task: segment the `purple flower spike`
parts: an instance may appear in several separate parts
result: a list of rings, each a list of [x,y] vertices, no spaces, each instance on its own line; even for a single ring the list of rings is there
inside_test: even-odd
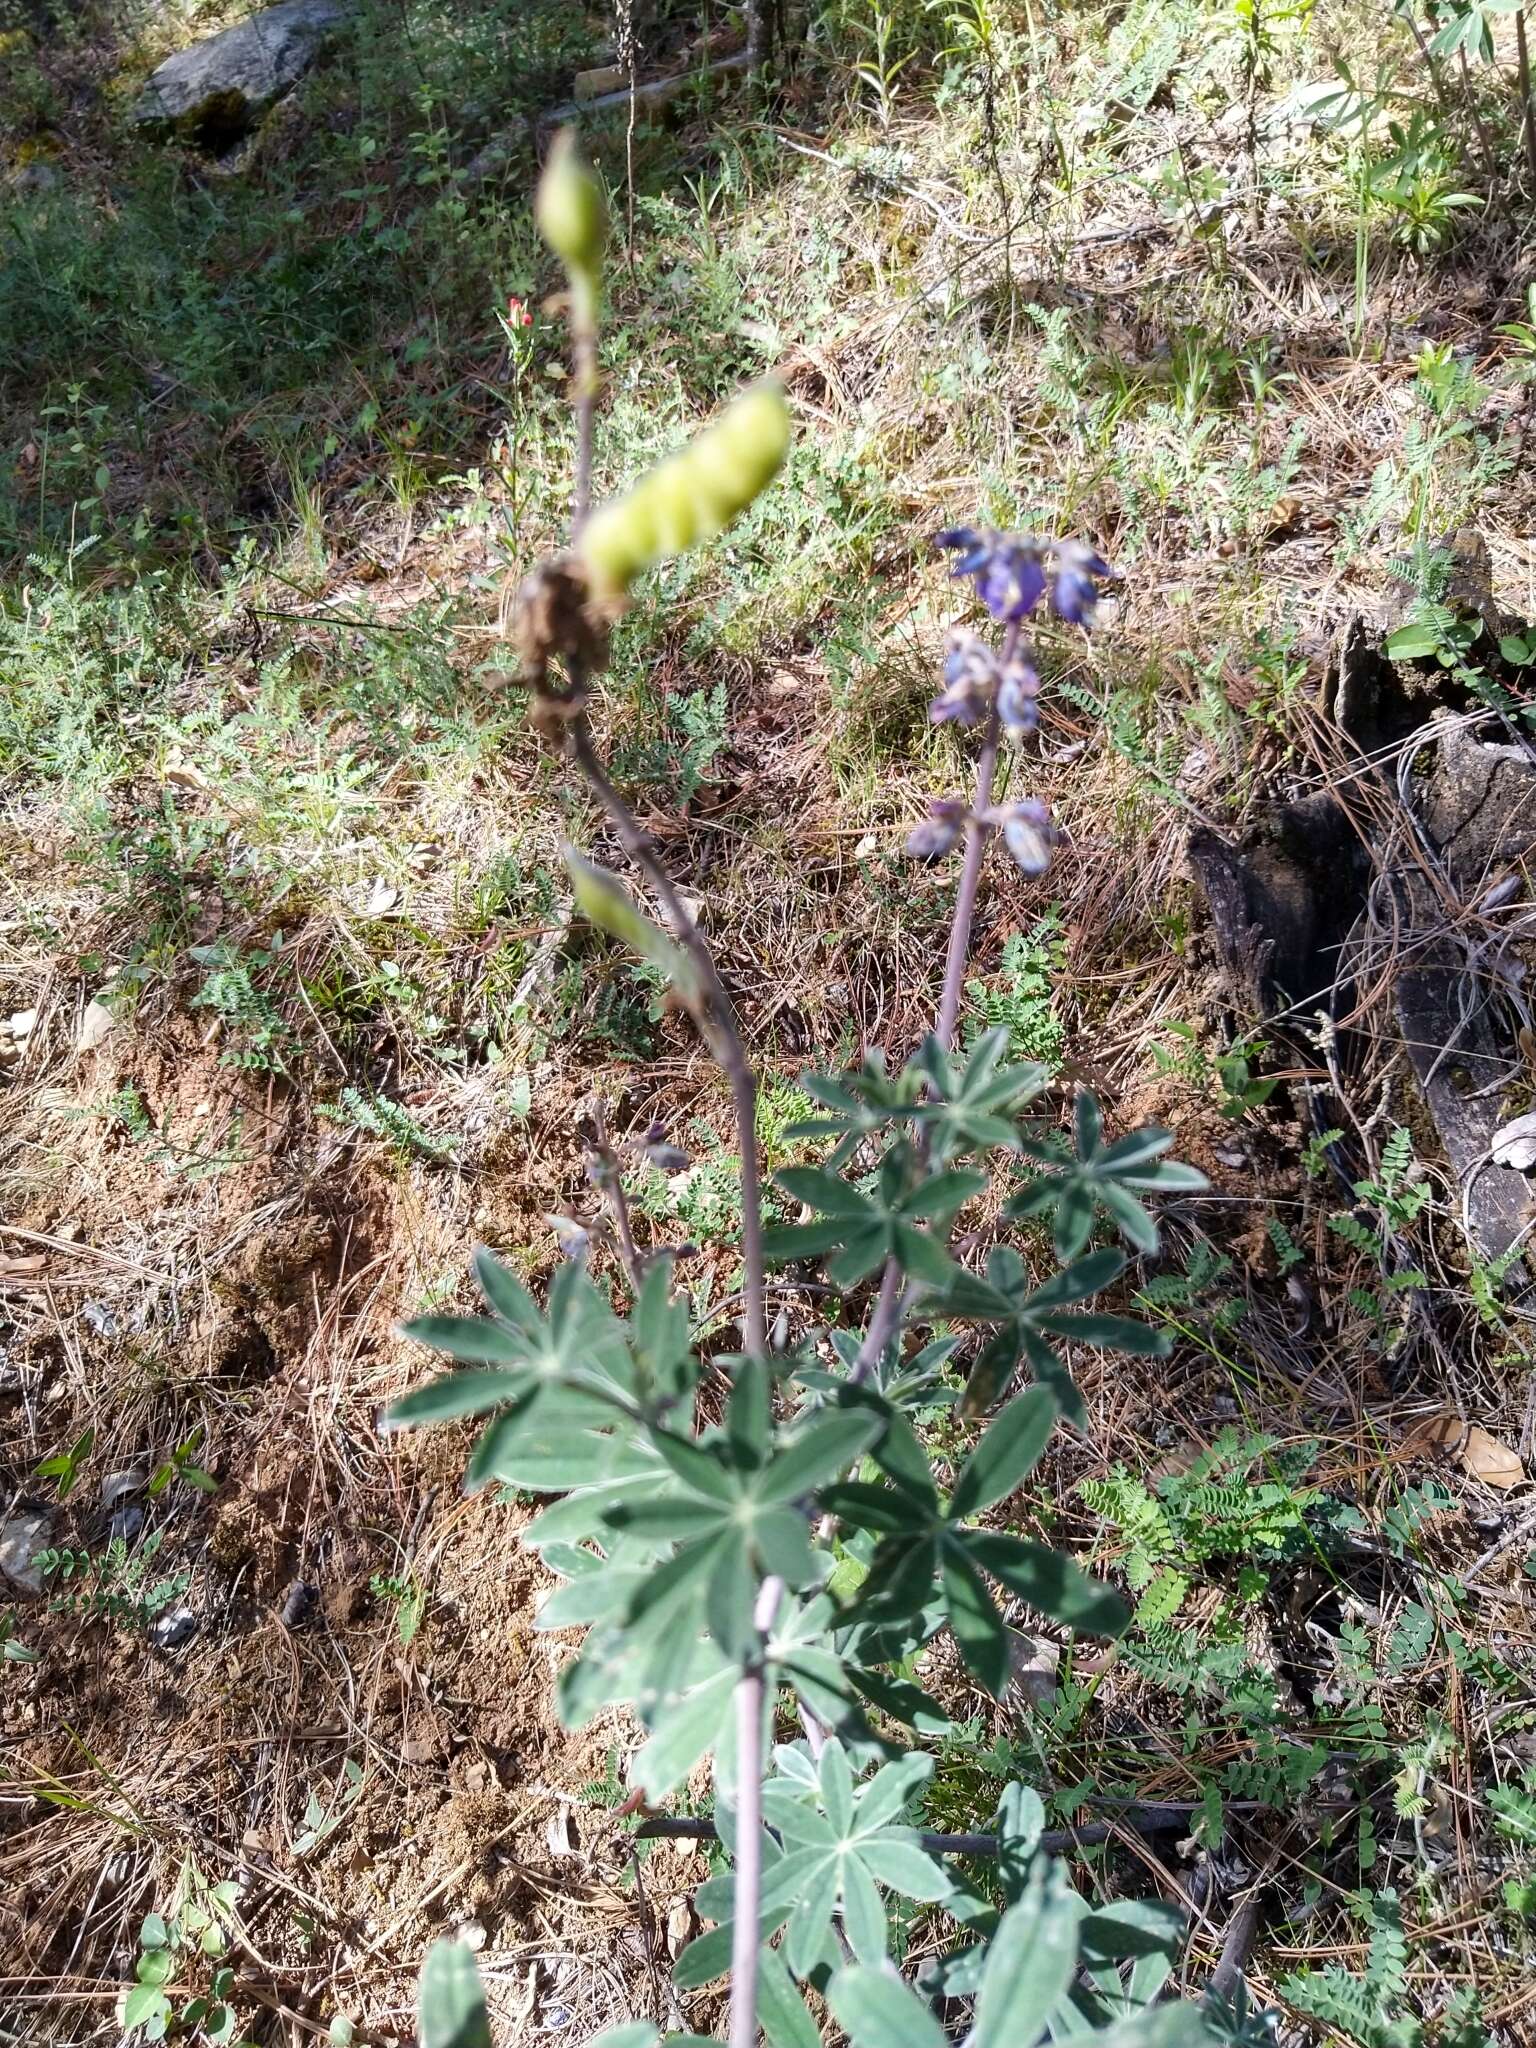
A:
[[[937,860],[948,854],[957,843],[968,815],[968,806],[961,799],[947,798],[930,800],[929,816],[915,827],[907,839],[905,850],[909,857],[925,860]]]
[[[1040,689],[1040,679],[1032,664],[1022,659],[1016,659],[1003,671],[997,698],[997,707],[1000,721],[1006,733],[1015,738],[1036,732],[1039,722],[1038,698]]]
[[[1096,579],[1113,575],[1111,568],[1090,546],[1078,541],[1065,541],[1057,544],[1052,551],[1054,572],[1051,579],[1050,603],[1057,616],[1065,622],[1091,627],[1099,594]]]
[[[956,577],[974,577],[980,599],[995,619],[1009,623],[1021,621],[1036,609],[1046,589],[1046,574],[1040,545],[1027,537],[1002,535],[993,529],[949,528],[937,536],[937,545],[958,555],[952,574]]]
[[[975,635],[958,629],[951,632],[947,644],[943,674],[945,687],[931,705],[930,716],[934,723],[953,722],[969,728],[981,723],[993,701],[999,678],[995,653]]]
[[[995,822],[1000,824],[1005,845],[1018,868],[1026,876],[1036,878],[1047,873],[1059,835],[1051,821],[1048,805],[1037,799],[1026,799],[1007,806],[995,814]]]

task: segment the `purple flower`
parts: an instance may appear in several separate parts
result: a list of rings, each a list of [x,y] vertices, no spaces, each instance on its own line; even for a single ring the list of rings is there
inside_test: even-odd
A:
[[[1068,623],[1088,627],[1092,625],[1099,594],[1096,579],[1112,575],[1110,567],[1091,547],[1080,541],[1070,540],[1056,544],[1052,551],[1053,571],[1050,588],[1050,605],[1059,618]]]
[[[943,673],[945,687],[931,705],[930,715],[933,723],[955,722],[968,727],[980,724],[992,704],[999,679],[996,654],[974,634],[955,628],[948,637]]]
[[[652,1166],[666,1173],[676,1173],[686,1170],[690,1164],[689,1154],[669,1140],[665,1125],[656,1120],[648,1128],[640,1144],[642,1156]]]
[[[1018,737],[1035,732],[1039,723],[1038,700],[1041,680],[1032,663],[1017,657],[1002,672],[997,698],[997,706],[1000,722],[1010,737]]]
[[[1039,799],[1024,799],[998,809],[989,814],[989,821],[999,825],[1008,851],[1022,873],[1032,878],[1044,875],[1050,866],[1053,851],[1059,836],[1051,820],[1048,806]]]
[[[963,527],[943,530],[937,537],[938,546],[958,556],[952,574],[957,578],[974,577],[979,597],[993,617],[1002,622],[1018,622],[1033,613],[1046,589],[1046,575],[1041,547],[1036,541],[1022,536],[1006,536],[994,530]]]
[[[915,827],[907,839],[905,850],[909,857],[926,860],[936,860],[948,854],[957,843],[968,815],[968,807],[960,798],[931,799],[929,806],[929,816]]]

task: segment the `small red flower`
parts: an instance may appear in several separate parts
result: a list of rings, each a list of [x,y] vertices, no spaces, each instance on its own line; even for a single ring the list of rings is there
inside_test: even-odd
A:
[[[507,306],[507,317],[509,325],[525,328],[531,327],[533,323],[533,313],[517,295],[509,295]]]

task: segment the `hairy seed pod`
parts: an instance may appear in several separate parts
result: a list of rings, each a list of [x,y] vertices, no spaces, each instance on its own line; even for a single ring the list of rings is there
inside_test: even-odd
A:
[[[574,130],[567,128],[557,133],[538,185],[534,213],[540,233],[573,278],[595,287],[607,237],[606,207],[600,184],[578,147]]]
[[[585,524],[578,545],[597,594],[611,598],[622,595],[639,573],[719,532],[743,511],[776,474],[787,452],[790,428],[788,409],[781,386],[771,380],[752,388],[734,402],[718,422],[677,455],[660,464],[625,496],[599,509]]]

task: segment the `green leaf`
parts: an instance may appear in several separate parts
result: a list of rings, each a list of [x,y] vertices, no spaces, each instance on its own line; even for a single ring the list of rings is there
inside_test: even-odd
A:
[[[782,1264],[817,1257],[839,1245],[844,1235],[841,1224],[833,1222],[812,1222],[802,1225],[776,1225],[767,1227],[763,1233],[764,1260],[772,1264]]]
[[[897,1976],[893,1967],[852,1964],[837,1971],[828,1989],[827,1999],[835,2018],[848,2035],[853,2048],[950,2048],[944,2029],[917,1995]]]
[[[137,1963],[135,1974],[140,1985],[159,1989],[170,1981],[175,1971],[175,1960],[168,1948],[148,1948],[141,1953]]]
[[[527,1372],[485,1371],[456,1373],[441,1377],[403,1397],[386,1412],[383,1425],[388,1429],[411,1427],[482,1414],[528,1391]],[[497,1329],[488,1319],[425,1319],[458,1321],[473,1329]],[[404,1325],[402,1335],[416,1335],[416,1326]],[[501,1339],[510,1345],[511,1340],[499,1333]]]
[[[472,1264],[476,1280],[487,1303],[494,1314],[531,1341],[537,1341],[544,1329],[543,1319],[532,1297],[510,1269],[486,1246],[476,1245],[472,1255]]]
[[[847,1836],[851,1829],[853,1813],[853,1778],[843,1746],[840,1741],[830,1740],[825,1743],[819,1765],[819,1781],[822,1804],[830,1824],[839,1837]]]
[[[882,1421],[875,1413],[846,1412],[820,1418],[790,1443],[752,1485],[753,1496],[760,1501],[800,1501],[857,1458],[882,1432]]]
[[[139,1983],[129,1990],[123,2003],[123,2025],[129,2030],[146,2025],[157,2016],[161,2018],[163,2034],[164,2018],[169,2009],[169,2003],[160,1987],[151,1984]]]
[[[921,1847],[916,1831],[891,1829],[858,1836],[858,1855],[865,1868],[880,1882],[912,1898],[924,1901],[938,1901],[953,1889],[954,1879]]]
[[[1012,1493],[1038,1461],[1060,1412],[1055,1397],[1046,1387],[1034,1386],[1010,1402],[992,1422],[959,1475],[949,1506],[949,1518],[955,1520],[974,1515]]]
[[[798,1589],[815,1582],[823,1569],[824,1552],[819,1552],[812,1543],[806,1521],[798,1511],[787,1507],[774,1509],[757,1517],[752,1525],[751,1538],[754,1550],[765,1572],[781,1578],[792,1588]]]
[[[745,1533],[733,1527],[710,1545],[710,1560],[705,1590],[705,1615],[713,1640],[726,1655],[739,1660],[748,1654],[759,1636],[753,1619],[758,1583]]]
[[[1431,658],[1437,653],[1441,640],[1440,632],[1433,626],[1426,624],[1408,624],[1387,635],[1385,650],[1388,656],[1395,660],[1411,660]]]
[[[691,1692],[666,1706],[661,1725],[637,1753],[630,1776],[650,1804],[657,1806],[720,1736],[731,1709],[738,1673],[728,1666]]]
[[[820,2031],[805,2006],[783,1958],[776,1949],[765,1947],[760,1951],[758,1969],[758,1995],[759,2017],[769,2048],[821,2048]]]
[[[863,1530],[879,1530],[883,1536],[908,1536],[917,1528],[924,1528],[925,1515],[908,1493],[899,1493],[895,1487],[873,1487],[862,1479],[846,1479],[842,1485],[821,1488],[821,1505],[842,1522],[850,1522]]]
[[[1074,1178],[1063,1182],[1057,1202],[1054,1221],[1054,1244],[1058,1257],[1065,1261],[1073,1259],[1085,1246],[1092,1231],[1095,1207],[1092,1187],[1080,1179]]]
[[[170,1943],[170,1932],[165,1920],[160,1914],[152,1913],[145,1916],[140,1928],[139,1945],[145,1950],[166,1948]]]
[[[877,1963],[886,1953],[888,1941],[887,1917],[877,1885],[861,1857],[853,1855],[842,1860],[842,1922],[844,1930],[857,1958],[865,1963]]]
[[[988,1184],[987,1175],[970,1170],[951,1169],[930,1176],[899,1203],[900,1212],[907,1217],[935,1218],[948,1222],[966,1202],[985,1190]]]
[[[871,1218],[878,1213],[874,1204],[848,1181],[821,1168],[807,1167],[790,1167],[775,1174],[776,1181],[792,1199],[802,1202],[830,1216],[862,1220]]]
[[[1128,1624],[1129,1612],[1115,1590],[1087,1576],[1069,1559],[1046,1546],[1002,1532],[966,1530],[958,1535],[970,1558],[1040,1612],[1065,1625],[1098,1635],[1119,1636]]]
[[[835,1853],[824,1855],[809,1852],[814,1857],[800,1878],[786,1938],[786,1955],[789,1966],[797,1976],[804,1977],[816,1963],[830,1927],[839,1892],[839,1859]]]
[[[982,1577],[968,1556],[955,1543],[946,1541],[941,1552],[941,1571],[947,1616],[966,1665],[996,1699],[1002,1695],[1011,1677],[1007,1630]]]
[[[463,1943],[439,1940],[429,1949],[421,1975],[418,2003],[420,2048],[492,2048],[492,2039],[484,1996],[473,1952]]]
[[[1038,1869],[1022,1899],[1004,1914],[989,1946],[970,2040],[972,2048],[1031,2048],[1043,2038],[1051,2014],[1073,1980],[1078,1957],[1078,1926],[1083,1903],[1068,1890],[1057,1865]]]
[[[741,1488],[717,1453],[665,1430],[653,1429],[650,1438],[657,1452],[680,1481],[694,1493],[718,1504],[730,1504],[739,1498]]]
[[[525,1424],[498,1442],[488,1475],[507,1485],[548,1493],[564,1493],[591,1479],[602,1455],[602,1438],[575,1428],[541,1430]]]
[[[414,1318],[399,1325],[400,1335],[466,1363],[506,1366],[526,1366],[528,1353],[526,1341],[492,1317],[440,1314]]]
[[[955,1264],[938,1240],[926,1231],[904,1223],[898,1223],[891,1234],[891,1250],[909,1277],[940,1291],[948,1287],[956,1270]]]
[[[657,2028],[649,2022],[634,2021],[606,2029],[587,2044],[587,2048],[657,2048],[662,2038]]]
[[[850,1288],[873,1272],[892,1248],[892,1231],[886,1223],[880,1222],[866,1226],[862,1226],[850,1233],[835,1257],[828,1261],[826,1270],[829,1278],[840,1288]]]

